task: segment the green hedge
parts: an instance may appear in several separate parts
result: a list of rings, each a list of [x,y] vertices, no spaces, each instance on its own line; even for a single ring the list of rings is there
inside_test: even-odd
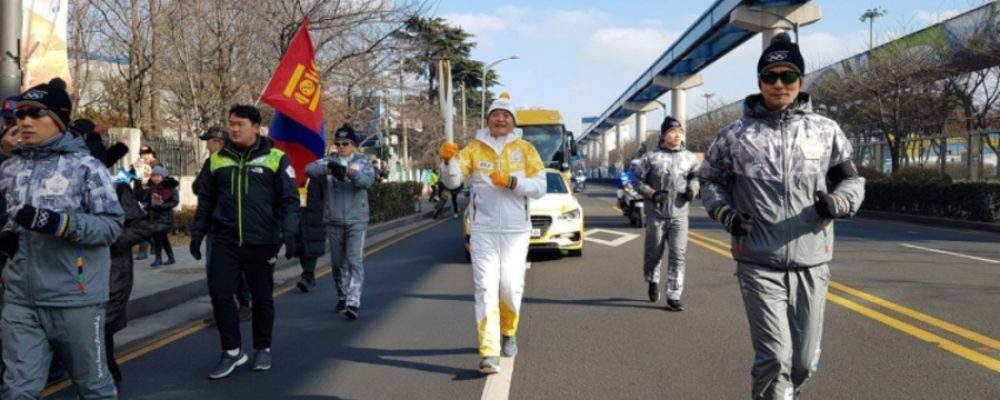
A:
[[[373,185],[369,190],[370,224],[387,221],[406,216],[416,212],[415,203],[422,187],[422,183],[412,182],[386,182]],[[189,235],[195,212],[195,207],[185,207],[175,210],[175,217],[174,234]]]
[[[370,223],[373,224],[391,220],[409,215],[416,211],[415,205],[423,185],[417,182],[384,182],[375,184],[369,189]]]
[[[866,193],[862,209],[958,219],[985,222],[1000,222],[1000,184],[978,183],[927,183],[880,181],[881,182],[866,182]]]

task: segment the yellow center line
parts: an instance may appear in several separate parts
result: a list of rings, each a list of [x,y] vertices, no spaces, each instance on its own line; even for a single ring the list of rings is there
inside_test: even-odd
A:
[[[124,364],[141,356],[157,350],[211,326],[212,325],[203,321],[199,321],[174,333],[161,338],[117,358],[119,365]],[[369,256],[385,249],[401,241],[449,221],[447,218],[430,224],[426,226],[393,238],[387,242],[371,248],[364,253],[364,258]],[[71,382],[68,378],[47,387],[42,393],[42,397],[50,396],[71,386]],[[287,293],[295,288],[295,284],[288,284],[274,292],[273,297],[278,297]],[[318,271],[315,275],[316,279],[331,273],[332,268],[328,266],[322,271]]]
[[[828,293],[828,299],[834,303],[929,343],[935,344],[945,350],[996,372],[1000,372],[1000,361],[970,348],[908,323],[885,314],[833,293]],[[831,281],[830,286],[860,298],[976,342],[995,348],[1000,342],[988,337],[880,298],[836,282]],[[689,240],[701,246],[710,251],[727,258],[732,259],[728,243],[689,231]]]
[[[831,281],[830,286],[836,289],[899,313],[970,340],[979,343],[1000,351],[1000,341],[961,327],[909,308],[893,303],[881,298],[847,286],[840,283]]]
[[[830,287],[839,290],[851,295],[917,320],[996,350],[1000,350],[1000,341],[929,315],[915,310],[889,301],[879,297],[831,280]],[[702,235],[690,231],[691,236],[715,243],[723,247],[729,247],[727,243]]]

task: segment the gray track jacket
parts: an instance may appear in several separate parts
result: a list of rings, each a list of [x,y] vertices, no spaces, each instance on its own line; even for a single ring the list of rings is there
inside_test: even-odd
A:
[[[8,224],[21,231],[18,251],[2,272],[6,290],[5,301],[28,306],[73,307],[99,304],[109,301],[110,247],[122,232],[124,216],[109,174],[103,164],[91,156],[83,140],[65,132],[52,142],[32,148],[19,146],[13,150],[14,156],[0,167],[0,190],[7,202],[7,212],[13,217],[25,204],[69,214],[68,229],[63,237],[26,230],[18,226],[11,220]],[[76,262],[79,257],[83,262],[82,269],[78,269]]]
[[[341,182],[328,173],[327,166],[329,162],[339,162],[337,155],[329,156],[315,161],[306,166],[305,172],[308,177],[319,181],[323,189],[325,203],[324,214],[324,223],[338,225],[347,225],[359,223],[368,223],[370,218],[368,198],[368,189],[374,184],[375,174],[372,164],[363,154],[355,153],[348,163],[347,168],[354,171],[354,175]]]
[[[663,190],[669,193],[666,203],[657,204],[647,197],[644,207],[650,215],[661,219],[680,218],[687,217],[689,213],[689,202],[681,196],[689,189],[698,192],[699,184],[696,174],[699,163],[694,154],[687,150],[667,150],[661,143],[656,151],[647,152],[642,157],[639,165],[634,172],[633,184],[642,194],[649,190],[658,191]]]
[[[832,167],[851,160],[852,146],[836,122],[813,112],[808,94],[802,92],[792,108],[783,112],[772,112],[767,109],[760,95],[750,95],[744,102],[744,116],[723,129],[709,147],[699,173],[702,183],[702,202],[709,212],[725,204],[753,217],[753,227],[747,236],[732,237],[732,256],[738,261],[784,269],[818,266],[832,260],[834,235],[833,224],[823,220],[816,212],[814,194],[817,190],[843,195],[850,204],[849,215],[854,216],[864,199],[864,178],[858,176],[846,178],[835,187],[827,188],[827,172]]]

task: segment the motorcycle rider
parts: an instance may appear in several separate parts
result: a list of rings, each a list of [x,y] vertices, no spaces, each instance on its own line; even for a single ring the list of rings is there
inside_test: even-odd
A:
[[[669,246],[667,296],[667,309],[671,311],[684,311],[681,301],[685,269],[685,256],[687,245],[689,204],[697,195],[700,187],[696,175],[699,163],[695,155],[683,147],[684,128],[677,119],[667,115],[661,125],[661,140],[656,150],[645,153],[634,172],[633,184],[646,200],[644,207],[647,211],[644,253],[644,276],[648,286],[648,295],[651,302],[659,301],[660,262],[663,256],[665,243]]]

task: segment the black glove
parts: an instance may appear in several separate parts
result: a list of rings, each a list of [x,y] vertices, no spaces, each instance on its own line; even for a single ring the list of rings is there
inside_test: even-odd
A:
[[[651,199],[654,203],[661,204],[665,203],[668,199],[669,198],[669,194],[668,192],[663,190],[658,190],[660,191],[656,191],[652,196]]]
[[[327,163],[327,167],[331,175],[333,175],[336,179],[340,181],[344,181],[346,177],[346,168],[337,161],[331,161]]]
[[[816,191],[814,195],[815,201],[815,207],[817,214],[826,219],[833,219],[846,217],[849,213],[849,202],[842,196],[834,194],[830,194],[820,191]]]
[[[693,201],[695,197],[694,192],[690,189],[688,189],[688,190],[680,196],[687,201]]]
[[[752,229],[752,217],[732,208],[727,205],[723,205],[709,214],[712,218],[722,223],[725,230],[734,236],[746,236]]]
[[[19,233],[9,229],[7,230],[0,231],[0,253],[8,259],[12,259],[18,250],[19,248]]]
[[[289,260],[296,256],[296,241],[292,238],[286,238],[284,245],[285,247],[285,258]]]
[[[26,229],[45,234],[56,234],[61,227],[63,231],[58,234],[63,234],[66,228],[63,224],[68,225],[68,215],[64,213],[59,213],[46,209],[38,209],[30,205],[24,205],[16,214],[14,218],[15,222]]]
[[[189,246],[190,253],[195,260],[201,260],[202,256],[201,249],[201,245],[203,240],[203,236],[192,236]]]

